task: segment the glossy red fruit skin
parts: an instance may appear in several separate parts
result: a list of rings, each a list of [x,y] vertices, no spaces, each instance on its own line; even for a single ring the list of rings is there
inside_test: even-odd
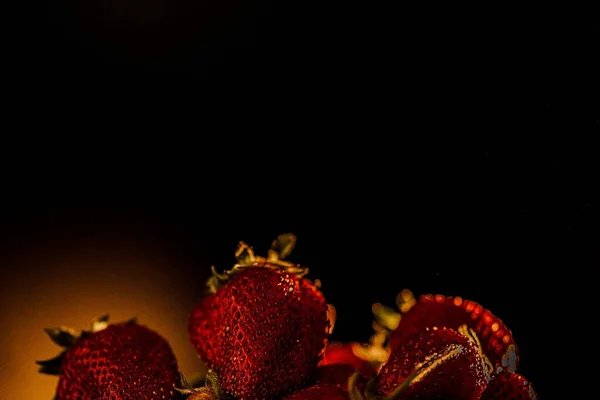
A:
[[[278,269],[263,267],[252,267],[239,272],[214,294],[204,298],[192,312],[189,325],[190,338],[201,359],[219,375],[222,387],[227,394],[240,400],[271,399],[296,390],[306,385],[316,369],[328,335],[327,305],[322,293],[309,281]]]
[[[283,397],[283,400],[348,400],[349,398],[348,393],[335,385],[319,384],[305,388]]]
[[[382,368],[379,375],[380,379],[376,387],[377,393],[388,395],[400,384],[422,363],[436,354],[440,354],[450,346],[456,349],[453,356],[449,357],[430,370],[420,380],[416,381],[400,394],[400,399],[425,398],[444,398],[478,400],[486,385],[486,378],[483,364],[476,347],[468,338],[454,330],[445,328],[432,329],[407,337],[392,353],[388,361]]]
[[[61,365],[61,373],[56,394],[58,400],[107,400],[111,399],[128,400],[151,399],[177,399],[177,394],[172,385],[179,383],[179,374],[176,359],[167,341],[155,332],[141,325],[113,324],[100,331],[84,335],[68,350]]]
[[[391,333],[390,344],[392,349],[396,348],[404,339],[431,326],[445,327],[457,330],[463,324],[474,330],[481,343],[483,351],[495,368],[502,367],[512,372],[516,370],[518,358],[516,345],[511,332],[502,321],[488,310],[475,302],[457,297],[438,295],[422,295],[417,302],[409,311],[402,315],[398,328]],[[511,358],[511,365],[506,364],[507,358]],[[509,357],[510,351],[515,353]],[[503,356],[506,360],[503,366]]]
[[[492,376],[492,378],[488,384],[481,397],[480,400],[536,400],[537,396],[531,384],[526,378],[519,374],[502,371]]]
[[[352,366],[355,370],[359,370],[364,376],[374,376],[377,371],[366,361],[356,356],[352,349],[354,343],[330,342],[326,347],[321,360],[318,366],[325,366],[339,364],[347,364]]]

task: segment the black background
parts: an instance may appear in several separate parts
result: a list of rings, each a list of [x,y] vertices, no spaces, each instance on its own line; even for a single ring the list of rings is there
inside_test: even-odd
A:
[[[397,292],[406,287],[418,293],[442,293],[476,300],[501,317],[512,330],[521,348],[523,371],[544,393],[561,372],[543,361],[562,341],[563,320],[579,321],[571,302],[587,303],[594,287],[588,276],[598,267],[597,148],[592,140],[599,132],[596,73],[597,29],[584,18],[521,17],[511,10],[419,10],[415,7],[306,2],[279,4],[264,1],[232,7],[236,12],[205,31],[191,2],[174,2],[180,16],[170,27],[154,28],[126,47],[93,37],[83,21],[73,16],[74,3],[60,2],[37,9],[9,39],[8,76],[10,129],[28,141],[21,156],[13,159],[17,147],[3,146],[8,161],[4,171],[3,241],[9,243],[16,229],[34,235],[51,221],[69,231],[74,227],[116,223],[139,228],[140,234],[159,237],[192,260],[208,253],[216,266],[229,266],[238,239],[264,249],[281,232],[295,232],[299,240],[292,260],[306,264],[322,280],[327,298],[342,310],[335,335],[339,340],[365,340],[370,333],[370,305],[377,300],[392,305]],[[136,36],[131,33],[117,37],[121,44]]]

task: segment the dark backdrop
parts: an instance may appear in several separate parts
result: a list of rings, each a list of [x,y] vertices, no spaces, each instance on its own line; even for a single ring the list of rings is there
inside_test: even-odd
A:
[[[229,9],[183,1],[116,7],[117,2],[71,2],[47,4],[14,23],[7,48],[9,138],[25,138],[25,146],[5,145],[2,222],[3,282],[10,283],[4,315],[28,315],[27,286],[39,291],[50,272],[43,260],[87,250],[88,259],[134,247],[138,258],[160,257],[158,277],[146,272],[146,262],[133,263],[119,280],[171,280],[180,293],[159,296],[182,310],[177,329],[183,329],[187,312],[199,295],[209,266],[230,267],[237,241],[244,240],[263,250],[278,233],[293,232],[300,239],[292,259],[310,266],[314,277],[322,279],[327,298],[339,308],[339,321],[334,335],[341,340],[366,340],[370,333],[370,305],[377,300],[392,305],[398,291],[407,287],[418,293],[442,293],[476,300],[501,317],[512,330],[521,348],[523,371],[542,393],[551,389],[563,370],[540,360],[566,352],[566,332],[578,326],[580,306],[590,303],[595,288],[589,272],[598,269],[597,196],[597,155],[592,139],[599,131],[596,73],[597,29],[584,18],[530,18],[509,10],[420,10],[416,7],[312,2],[278,4],[262,1],[250,5],[232,0]],[[84,261],[66,272],[100,277],[110,286],[112,269]],[[120,302],[103,304],[98,295],[92,308],[121,307]],[[16,262],[44,248],[35,262]]]

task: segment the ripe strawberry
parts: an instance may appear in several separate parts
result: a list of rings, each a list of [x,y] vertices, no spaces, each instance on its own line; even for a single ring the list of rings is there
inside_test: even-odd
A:
[[[492,376],[491,380],[482,394],[480,400],[536,400],[537,396],[530,382],[521,375],[506,371],[502,371]]]
[[[370,360],[359,358],[355,353],[353,349],[358,346],[362,346],[358,343],[352,342],[347,343],[335,342],[330,342],[326,347],[319,365],[321,367],[333,365],[350,365],[354,370],[345,378],[348,378],[356,369],[366,376],[372,376],[376,374],[376,369],[372,364]]]
[[[59,375],[60,377],[56,393],[56,400],[105,400],[174,399],[178,397],[172,385],[178,382],[179,373],[175,357],[167,341],[158,334],[144,326],[136,325],[135,320],[112,325],[107,324],[108,316],[95,320],[90,331],[83,331],[78,338],[76,332],[68,328],[55,328],[46,330],[53,341],[66,349],[58,357],[45,361],[38,361],[41,373]]]
[[[283,400],[349,400],[348,392],[335,385],[318,384],[316,385],[305,388],[283,397]]]
[[[393,350],[408,337],[418,332],[422,332],[425,328],[434,326],[455,329],[464,324],[474,331],[481,343],[481,349],[491,364],[490,370],[501,368],[515,373],[518,363],[518,356],[517,347],[511,332],[500,319],[477,303],[457,297],[439,295],[422,295],[417,302],[410,291],[404,290],[397,296],[397,304],[401,312],[401,318],[397,327],[393,327],[390,337],[390,345]]]
[[[249,246],[241,242],[236,255],[238,262],[231,271],[221,274],[214,273],[207,283],[210,294],[203,298],[193,311],[189,323],[190,338],[201,359],[218,374],[224,393],[239,400],[271,399],[296,390],[307,384],[317,366],[333,323],[333,307],[328,307],[317,283],[302,277],[307,273],[307,269],[283,260],[291,251],[295,242],[294,235],[281,235],[273,244],[268,258],[257,257]]]
[[[474,400],[478,399],[485,387],[486,377],[483,364],[475,344],[471,339],[452,329],[441,328],[439,329],[428,329],[407,338],[392,353],[389,359],[380,372],[376,390],[380,394],[389,395],[410,376],[417,371],[417,375],[413,375],[411,384],[397,397],[403,399],[416,397],[423,398],[456,398]]]

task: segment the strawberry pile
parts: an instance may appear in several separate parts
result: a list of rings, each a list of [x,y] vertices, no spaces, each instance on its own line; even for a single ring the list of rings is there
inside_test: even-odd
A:
[[[373,305],[374,333],[367,344],[331,342],[329,337],[335,325],[336,309],[325,300],[320,281],[307,279],[308,269],[285,260],[294,248],[296,237],[287,233],[274,241],[266,257],[257,256],[251,247],[241,241],[236,252],[236,263],[232,269],[219,274],[214,268],[206,285],[207,291],[192,312],[189,321],[189,337],[198,355],[209,368],[203,384],[198,387],[191,385],[179,371],[176,359],[167,341],[157,333],[133,320],[110,325],[105,316],[93,322],[91,329],[78,333],[66,327],[45,330],[54,342],[64,348],[59,356],[39,363],[41,373],[59,375],[56,400],[143,400],[147,399],[230,400],[373,400],[414,399],[517,400],[538,398],[529,382],[517,372],[519,358],[516,344],[510,330],[498,318],[475,302],[441,295],[423,295],[417,300],[410,291],[404,290],[397,297],[397,310],[378,304]]]

